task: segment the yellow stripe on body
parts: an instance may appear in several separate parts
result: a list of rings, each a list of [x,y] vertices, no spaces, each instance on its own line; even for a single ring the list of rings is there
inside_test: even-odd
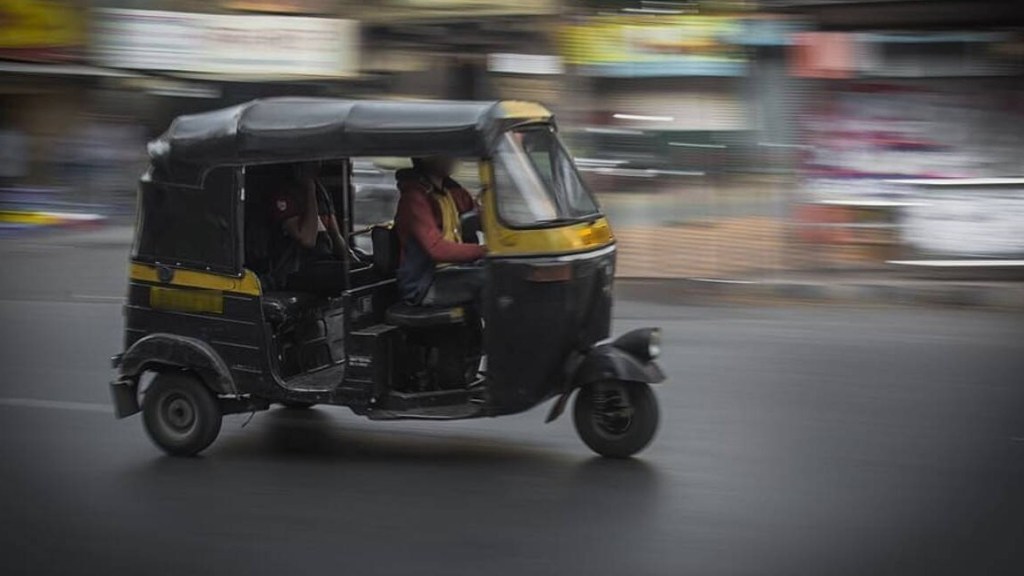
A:
[[[137,281],[155,283],[167,286],[210,289],[239,294],[257,296],[261,294],[260,282],[256,274],[249,270],[244,270],[243,276],[239,277],[222,275],[209,272],[181,269],[173,269],[173,275],[170,282],[162,282],[158,275],[157,266],[132,261],[130,268],[130,280]]]

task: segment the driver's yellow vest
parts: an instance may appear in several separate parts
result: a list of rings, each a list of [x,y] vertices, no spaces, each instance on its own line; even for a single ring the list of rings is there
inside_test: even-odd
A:
[[[451,195],[446,189],[442,192],[435,195],[439,206],[442,219],[442,235],[444,239],[453,242],[461,242],[461,228],[458,208],[454,200]]]

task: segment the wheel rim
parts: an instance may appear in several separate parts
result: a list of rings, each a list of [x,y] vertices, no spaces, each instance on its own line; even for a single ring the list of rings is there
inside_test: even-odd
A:
[[[628,390],[622,384],[617,383],[613,384],[604,384],[597,387],[594,394],[594,409],[591,414],[591,418],[594,430],[600,435],[608,439],[618,439],[626,435],[632,426],[634,410]]]
[[[196,408],[191,399],[182,394],[169,394],[162,401],[160,407],[160,414],[162,423],[167,431],[177,436],[186,436],[193,430],[196,424]]]

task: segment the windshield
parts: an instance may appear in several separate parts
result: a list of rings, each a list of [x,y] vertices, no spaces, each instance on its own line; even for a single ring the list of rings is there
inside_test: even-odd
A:
[[[547,126],[538,126],[505,133],[498,143],[494,166],[495,184],[499,214],[507,224],[516,227],[587,220],[600,214],[597,204],[581,180],[567,152],[552,129]]]

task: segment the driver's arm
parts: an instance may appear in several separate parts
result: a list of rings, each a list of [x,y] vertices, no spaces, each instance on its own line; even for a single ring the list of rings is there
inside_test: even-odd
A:
[[[332,242],[332,249],[335,256],[339,258],[344,258],[345,252],[348,248],[346,241],[340,232],[340,227],[334,214],[332,214],[327,217],[327,230]]]

